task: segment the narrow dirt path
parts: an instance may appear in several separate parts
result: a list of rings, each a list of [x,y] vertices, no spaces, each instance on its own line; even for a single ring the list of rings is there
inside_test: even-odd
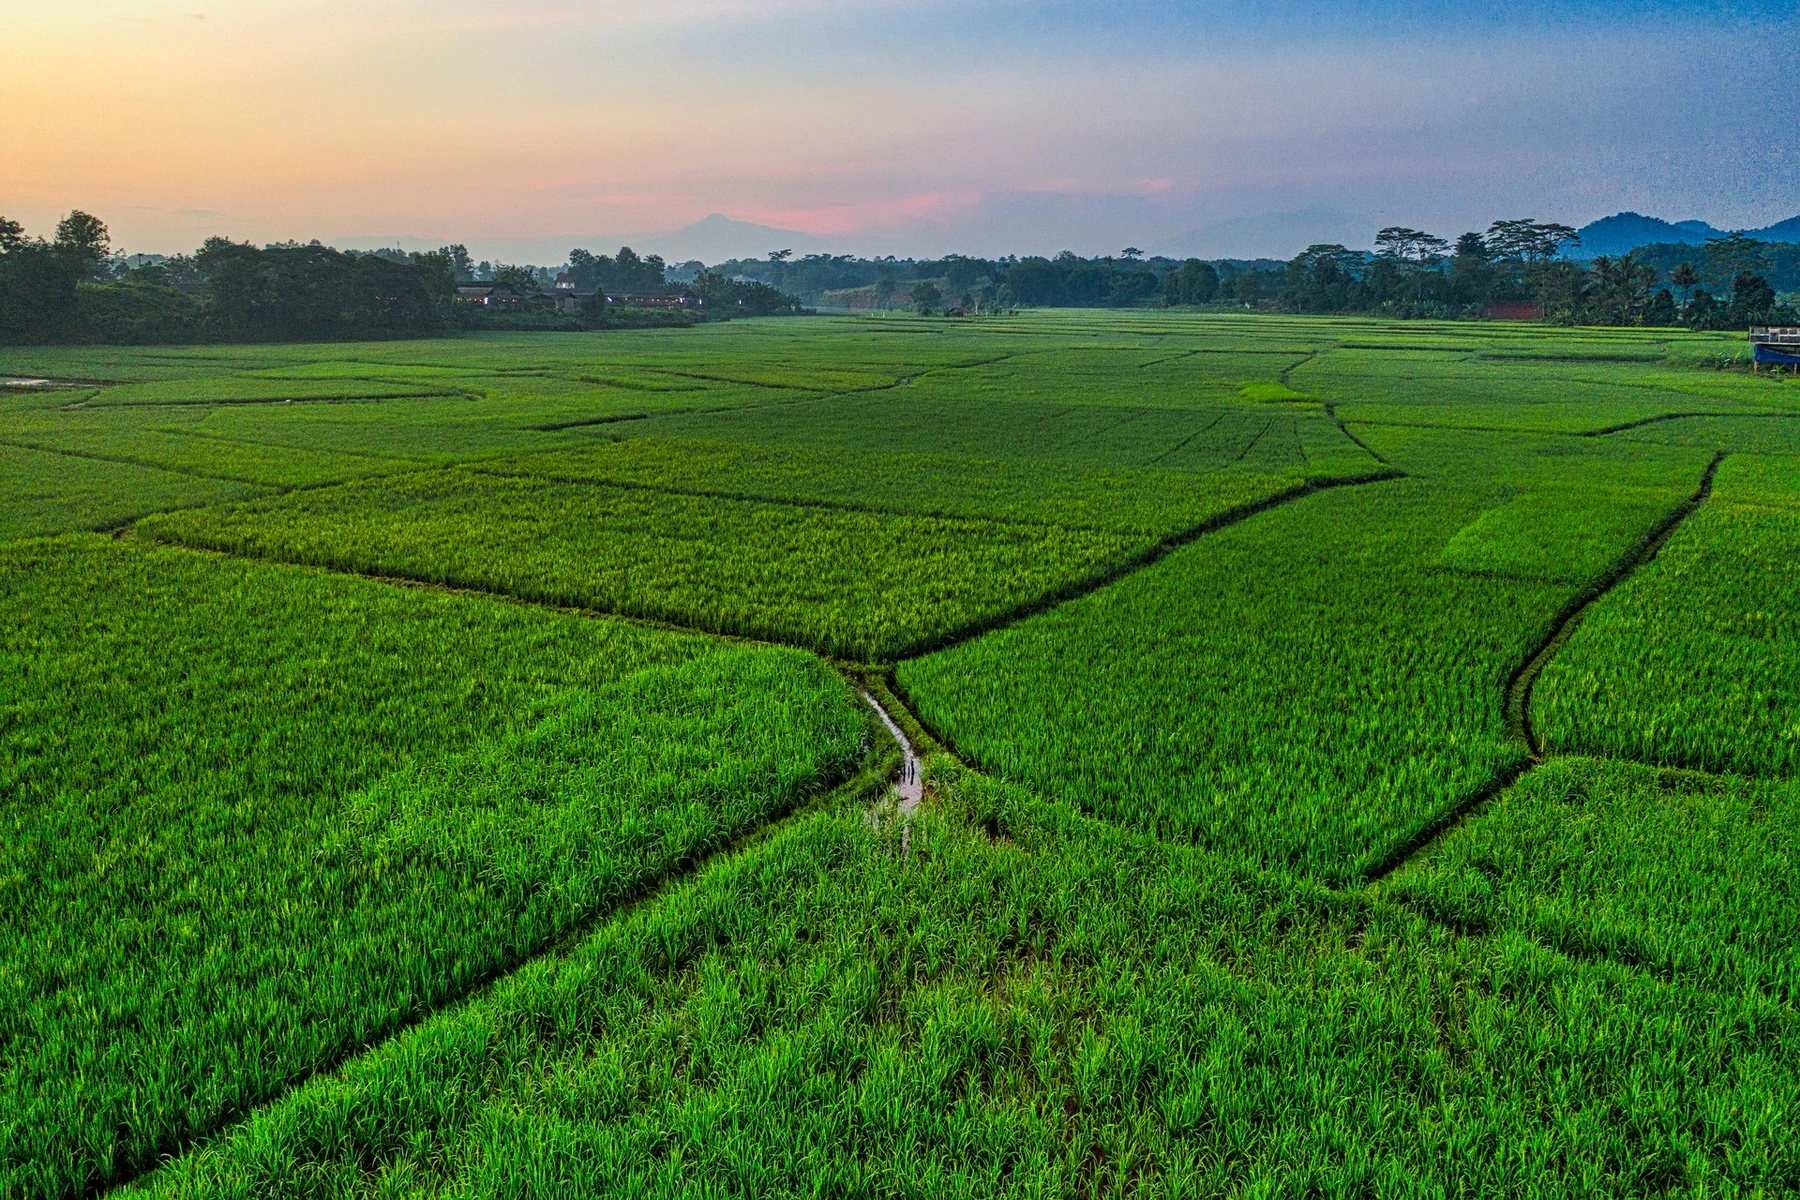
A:
[[[1725,456],[1721,451],[1708,466],[1695,494],[1667,517],[1638,548],[1579,596],[1558,616],[1543,643],[1517,670],[1506,688],[1506,717],[1527,745],[1528,758],[1437,820],[1365,877],[1362,887],[1371,886],[1395,871],[1543,761],[1543,750],[1529,727],[1530,694],[1537,677],[1572,634],[1586,610],[1656,554],[1685,519],[1710,495],[1716,470]],[[536,958],[561,952],[573,939],[680,884],[713,859],[733,853],[764,838],[825,802],[821,796],[742,834],[689,867],[656,878],[616,906],[590,916],[562,939],[501,967],[472,988],[433,1007],[417,1019],[423,1020],[461,1003]],[[1166,542],[1157,552],[1087,589],[1081,595],[1150,565],[1179,546],[1258,513],[1331,486],[1350,486],[1402,477],[1397,471],[1376,478],[1303,486],[1220,516]],[[912,814],[922,802],[921,760],[913,743],[887,709],[864,686],[857,689],[902,750],[902,766],[888,793],[902,817]],[[230,1119],[214,1129],[183,1142],[178,1151],[206,1143],[241,1122]],[[129,1172],[95,1186],[96,1193],[130,1185],[141,1172]],[[853,793],[866,779],[859,775],[824,791],[824,795]],[[409,1020],[370,1045],[385,1041],[417,1023]],[[480,589],[433,588],[473,595],[498,596]],[[532,607],[556,608],[499,594],[498,598]],[[286,1089],[253,1107],[265,1109],[293,1089]],[[383,579],[390,584],[432,587],[403,579]],[[321,1072],[339,1069],[345,1058],[321,1067]],[[361,573],[319,568],[329,573],[355,575]],[[678,628],[661,623],[633,621],[665,628]],[[1070,599],[1064,596],[1045,608]]]
[[[911,741],[886,710],[867,689],[860,689],[860,694],[873,709],[901,748],[903,757],[899,778],[892,787],[891,795],[897,799],[897,806],[901,814],[909,815],[916,810],[922,799],[922,782],[919,757]]]

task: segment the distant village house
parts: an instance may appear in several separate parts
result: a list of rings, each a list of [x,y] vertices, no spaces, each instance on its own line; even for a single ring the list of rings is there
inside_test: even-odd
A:
[[[488,282],[467,282],[457,286],[457,298],[458,302],[480,305],[485,307],[505,309],[518,309],[523,300],[508,284]]]
[[[522,296],[507,284],[472,281],[458,284],[456,297],[459,302],[505,311],[553,311],[565,314],[576,314],[596,293],[596,289],[578,287],[568,272],[558,273],[551,289]],[[624,307],[675,309],[701,303],[678,286],[634,292],[609,293],[605,299],[608,304]]]
[[[610,293],[607,298],[609,303],[626,307],[676,309],[687,305],[693,300],[685,291],[671,288],[632,293]]]

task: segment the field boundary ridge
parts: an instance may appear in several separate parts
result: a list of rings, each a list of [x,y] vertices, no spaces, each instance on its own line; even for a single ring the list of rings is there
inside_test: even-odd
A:
[[[317,1079],[335,1074],[353,1061],[406,1034],[418,1026],[472,1002],[513,975],[546,958],[565,955],[606,924],[625,917],[689,881],[713,863],[745,851],[777,833],[818,812],[879,795],[895,773],[894,750],[873,741],[861,766],[845,777],[823,779],[815,789],[794,804],[711,849],[701,849],[602,910],[587,915],[557,937],[518,957],[499,962],[456,994],[401,1019],[385,1032],[299,1075],[263,1099],[222,1113],[220,1121],[206,1132],[190,1135],[161,1148],[149,1164],[119,1172],[90,1184],[84,1194],[93,1197],[120,1193],[141,1183],[173,1158],[196,1150],[277,1105]],[[855,696],[871,728],[880,728],[887,737],[878,706],[867,705],[858,680],[837,674]]]
[[[1391,469],[1362,475],[1311,481],[1297,478],[1293,486],[1251,502],[1235,506],[1187,528],[1156,540],[1141,552],[1130,555],[1111,568],[1072,581],[1041,596],[933,639],[906,647],[891,660],[897,662],[945,650],[1015,624],[1094,593],[1156,563],[1208,534],[1216,533],[1262,513],[1327,490],[1381,483],[1406,478],[1406,472]]]
[[[1652,560],[1683,522],[1711,495],[1714,478],[1727,453],[1720,451],[1710,460],[1694,493],[1664,517],[1644,539],[1599,579],[1582,590],[1558,611],[1536,649],[1514,670],[1504,691],[1503,712],[1507,737],[1516,737],[1523,745],[1524,757],[1407,839],[1365,873],[1360,886],[1367,887],[1381,882],[1543,762],[1547,757],[1529,722],[1531,692],[1539,676],[1578,628],[1586,612],[1644,564]]]

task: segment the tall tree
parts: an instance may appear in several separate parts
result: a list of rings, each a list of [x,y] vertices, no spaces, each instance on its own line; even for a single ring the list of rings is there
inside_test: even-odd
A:
[[[1334,312],[1366,306],[1366,289],[1356,274],[1364,267],[1364,255],[1338,243],[1310,245],[1287,264],[1281,299],[1284,306],[1296,311]],[[1228,287],[1233,297],[1248,303],[1257,298],[1255,293],[1247,295],[1240,289],[1259,284],[1255,270],[1250,270],[1234,277]],[[1390,275],[1395,271],[1394,260],[1381,260],[1381,264]]]
[[[1746,270],[1733,279],[1731,304],[1728,309],[1730,328],[1745,329],[1754,324],[1789,324],[1793,322],[1793,313],[1780,305],[1772,285],[1762,275]]]
[[[1486,303],[1492,296],[1492,287],[1495,274],[1491,252],[1481,233],[1470,231],[1458,236],[1450,263],[1450,297],[1455,303],[1465,306]]]
[[[497,265],[492,279],[496,285],[508,287],[517,295],[522,297],[533,294],[538,290],[536,274],[530,267],[515,265]]]
[[[1454,255],[1455,259],[1483,262],[1488,262],[1491,257],[1488,245],[1481,233],[1471,231],[1460,234],[1455,244]]]
[[[1329,284],[1351,277],[1362,256],[1340,244],[1315,244],[1308,247],[1289,263],[1290,271],[1296,271],[1311,282]]]
[[[1164,279],[1164,298],[1167,305],[1202,304],[1215,300],[1219,290],[1219,276],[1214,266],[1190,257],[1178,268],[1167,273]]]
[[[1443,239],[1422,231],[1406,227],[1393,226],[1382,229],[1376,236],[1377,255],[1400,263],[1416,266],[1429,265],[1449,249],[1449,243]]]
[[[650,292],[666,285],[666,264],[659,255],[640,256],[629,247],[621,247],[616,256],[594,255],[583,249],[571,250],[569,257],[570,274],[577,286],[584,289],[590,288],[612,292]]]
[[[1602,323],[1621,325],[1635,324],[1640,321],[1656,278],[1655,268],[1629,254],[1621,256],[1598,256],[1592,262],[1590,286],[1594,301],[1594,316]]]
[[[472,281],[474,277],[474,265],[466,246],[462,244],[451,244],[439,248],[436,253],[442,257],[453,280],[460,282]]]
[[[1700,274],[1691,262],[1684,261],[1675,265],[1670,274],[1670,284],[1681,289],[1683,307],[1688,304],[1692,289],[1702,281]]]
[[[37,238],[27,238],[20,223],[0,218],[0,341],[39,342],[61,340],[75,334],[77,321],[77,286],[86,268],[85,259]]]
[[[1491,225],[1484,238],[1487,247],[1501,258],[1514,259],[1529,266],[1553,259],[1565,245],[1579,245],[1580,239],[1576,230],[1564,224],[1538,222],[1532,219],[1498,220]]]
[[[1717,285],[1725,285],[1745,274],[1761,276],[1769,271],[1768,245],[1738,232],[1733,233],[1707,239],[1705,246],[1705,273],[1708,282]]]
[[[85,278],[107,278],[111,275],[104,269],[111,252],[110,234],[105,223],[95,216],[80,210],[72,210],[56,227],[55,245],[59,251],[81,264]]]
[[[1232,278],[1229,289],[1232,299],[1248,307],[1253,305],[1262,299],[1264,290],[1260,274],[1252,268],[1241,273]]]

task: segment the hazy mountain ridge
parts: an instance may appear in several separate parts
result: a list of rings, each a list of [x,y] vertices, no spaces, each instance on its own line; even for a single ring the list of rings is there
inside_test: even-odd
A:
[[[1701,245],[1709,238],[1722,236],[1731,231],[1718,228],[1704,221],[1690,220],[1675,222],[1630,211],[1626,211],[1591,222],[1580,229],[1581,245],[1569,251],[1571,257],[1584,258],[1621,255],[1643,246],[1657,244]],[[1800,215],[1762,228],[1741,230],[1749,237],[1766,242],[1788,242],[1800,240]]]

